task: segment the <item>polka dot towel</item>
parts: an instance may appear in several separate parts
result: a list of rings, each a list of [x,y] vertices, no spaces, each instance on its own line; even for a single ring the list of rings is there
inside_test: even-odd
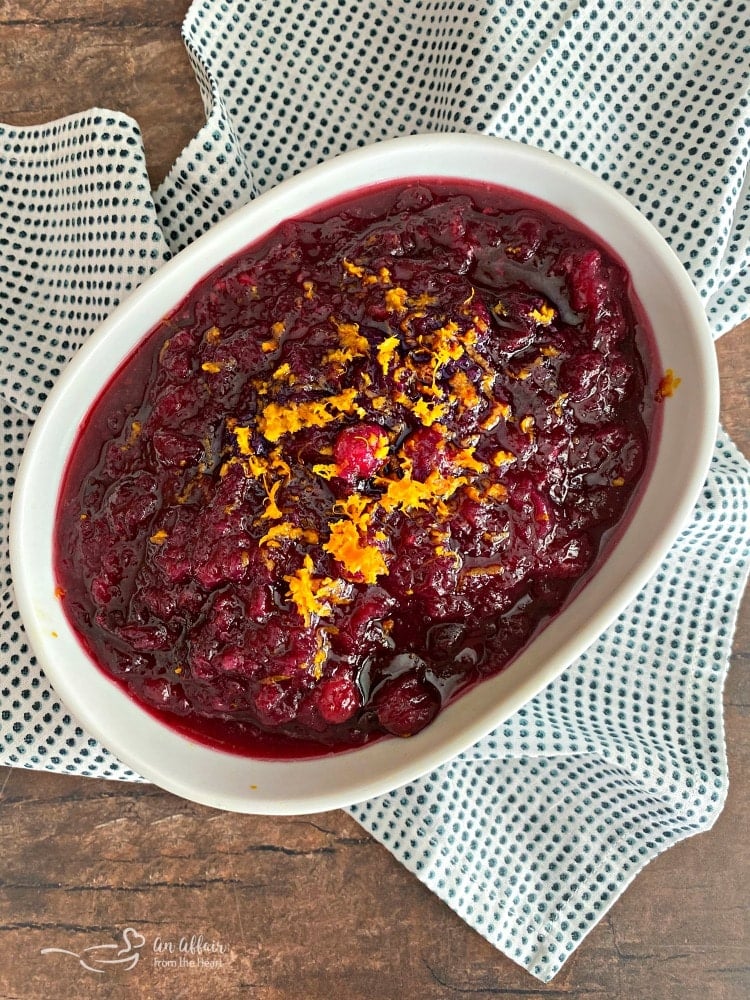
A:
[[[116,112],[93,111],[36,128],[0,127],[0,380],[4,450],[0,479],[0,762],[134,781],[137,777],[79,728],[57,699],[29,652],[13,598],[7,547],[7,520],[17,464],[34,415],[64,364],[105,315],[153,269],[228,212],[292,173],[353,146],[400,134],[434,130],[481,131],[531,143],[566,156],[614,184],[663,232],[698,287],[716,336],[749,316],[750,196],[748,189],[748,5],[737,0],[633,3],[622,0],[518,0],[514,3],[364,2],[196,0],[184,23],[184,37],[204,98],[207,121],[157,192],[150,193],[137,124]],[[645,863],[673,842],[711,826],[723,805],[727,784],[721,693],[750,554],[750,466],[721,431],[704,491],[688,525],[655,577],[616,623],[567,672],[489,738],[423,780],[351,809],[352,815],[477,930],[540,979],[548,980]]]

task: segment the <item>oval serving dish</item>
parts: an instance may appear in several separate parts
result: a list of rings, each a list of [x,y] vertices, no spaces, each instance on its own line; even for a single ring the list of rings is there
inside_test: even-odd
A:
[[[15,591],[29,640],[51,684],[80,724],[134,771],[173,793],[213,807],[246,813],[301,814],[337,808],[383,793],[432,770],[488,734],[550,682],[612,622],[647,581],[678,534],[696,500],[711,459],[718,417],[718,375],[713,347],[700,300],[677,257],[642,215],[603,181],[557,157],[528,146],[488,137],[453,134],[403,137],[347,153],[279,185],[221,223],[162,268],[116,309],[69,364],[44,406],[28,442],[16,486],[11,519],[11,559]],[[192,740],[165,725],[131,699],[92,662],[69,623],[55,592],[53,540],[59,488],[82,421],[115,372],[164,315],[179,305],[203,277],[279,224],[343,195],[384,181],[424,177],[486,182],[515,190],[571,216],[620,258],[653,334],[652,359],[664,370],[671,367],[682,381],[673,397],[665,400],[647,471],[617,540],[595,572],[595,586],[584,586],[503,672],[487,679],[448,705],[428,728],[409,740],[385,739],[351,751],[310,759],[258,760],[217,750]]]

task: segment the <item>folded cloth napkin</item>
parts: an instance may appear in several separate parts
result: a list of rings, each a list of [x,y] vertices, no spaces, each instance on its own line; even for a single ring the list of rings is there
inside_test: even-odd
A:
[[[29,651],[13,598],[7,547],[7,521],[15,470],[34,416],[65,362],[111,309],[152,270],[222,216],[291,173],[358,144],[416,131],[476,130],[542,146],[606,178],[647,215],[676,250],[705,303],[715,335],[749,316],[748,68],[746,4],[700,0],[687,4],[614,0],[492,2],[304,2],[197,0],[182,28],[205,103],[207,121],[156,193],[150,193],[138,125],[118,113],[95,110],[35,128],[0,127],[0,341],[4,450],[0,479],[2,620],[0,627],[0,762],[18,766],[133,780],[137,777],[78,727],[55,696]],[[726,796],[727,780],[721,697],[735,622],[750,560],[750,466],[720,430],[709,476],[692,517],[656,576],[611,628],[566,672],[490,737],[422,780],[350,809],[355,818],[478,931],[540,979],[548,981],[640,869],[668,845],[713,825]]]

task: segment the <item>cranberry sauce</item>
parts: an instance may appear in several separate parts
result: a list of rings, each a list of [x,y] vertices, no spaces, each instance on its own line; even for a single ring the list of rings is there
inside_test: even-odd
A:
[[[57,516],[56,569],[64,610],[95,661],[142,704],[193,738],[251,756],[304,756],[350,748],[387,733],[406,737],[428,725],[448,699],[506,665],[590,571],[609,532],[621,520],[645,464],[652,414],[641,354],[644,338],[629,300],[628,275],[610,253],[553,211],[500,188],[416,181],[385,185],[282,226],[209,276],[151,334],[111,381],[88,417],[67,470]]]

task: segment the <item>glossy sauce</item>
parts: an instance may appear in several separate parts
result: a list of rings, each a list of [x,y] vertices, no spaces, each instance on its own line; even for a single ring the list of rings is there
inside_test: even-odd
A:
[[[89,415],[67,469],[58,507],[56,568],[65,611],[95,662],[149,710],[193,738],[249,756],[300,757],[346,749],[388,734],[408,736],[428,725],[447,701],[505,666],[592,572],[603,543],[622,520],[645,465],[654,416],[654,377],[647,379],[648,341],[623,268],[609,252],[555,211],[504,189],[456,182],[401,182],[372,189],[283,225],[208,276],[148,337],[111,380]]]

